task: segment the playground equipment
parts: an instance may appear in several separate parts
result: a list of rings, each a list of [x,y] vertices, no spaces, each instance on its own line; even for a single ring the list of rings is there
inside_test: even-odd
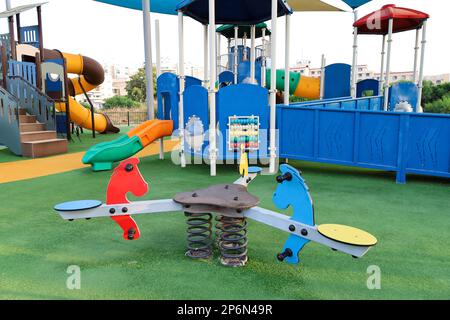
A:
[[[290,16],[292,9],[303,11],[340,11],[319,1],[296,0],[285,2],[276,0],[252,1],[231,1],[186,0],[176,5],[179,24],[179,74],[163,74],[158,77],[158,119],[172,120],[180,142],[180,162],[182,167],[187,165],[186,157],[201,158],[209,162],[211,175],[216,175],[216,164],[235,162],[239,159],[240,143],[244,142],[250,161],[269,162],[269,172],[276,173],[276,159],[285,158],[375,169],[397,172],[397,183],[405,183],[407,174],[417,174],[450,177],[450,116],[405,111],[419,111],[421,76],[417,84],[397,83],[386,85],[387,81],[371,79],[356,82],[358,34],[366,32],[362,26],[372,15],[368,15],[358,21],[356,9],[369,0],[344,0],[355,12],[355,33],[353,67],[345,64],[326,65],[323,58],[321,79],[312,79],[290,72],[287,62],[284,71],[277,69],[277,18],[284,15],[286,22],[286,54],[285,61],[289,62],[290,38]],[[187,15],[204,25],[204,80],[184,75],[184,19]],[[429,15],[408,9],[388,6],[374,13],[381,14],[381,33],[389,36],[389,23],[393,31],[424,28]],[[228,38],[228,49],[226,55],[221,55],[215,44],[221,41],[216,39],[217,33]],[[316,99],[299,103],[289,103],[290,94]],[[170,3],[166,1],[162,9],[160,1],[155,1],[155,11],[164,13]],[[284,104],[276,105],[277,90],[284,91]],[[119,0],[103,1],[130,8],[131,4]],[[262,23],[270,19],[271,31]],[[423,40],[421,62],[425,60]],[[262,39],[262,46],[256,46],[257,38]],[[216,23],[225,25],[216,30]],[[416,58],[417,62],[418,44],[416,40]],[[388,73],[381,72],[387,80]],[[247,37],[250,43],[247,48]]]
[[[65,112],[68,110],[70,120],[82,127],[89,130],[94,130],[103,133],[118,133],[120,130],[114,126],[108,117],[104,114],[95,113],[91,110],[86,108],[76,101],[74,97],[78,95],[85,95],[90,91],[102,84],[104,80],[104,72],[103,68],[97,61],[85,56],[66,53],[62,53],[56,50],[50,50],[44,49],[44,55],[46,60],[54,63],[58,61],[63,65],[65,64],[65,68],[66,74],[73,74],[80,75],[76,78],[69,78],[65,74],[63,78],[58,77],[58,81],[64,80],[59,87],[66,88],[65,82],[67,82],[68,98],[69,107],[67,108],[67,102],[59,102],[55,104],[58,111]],[[45,72],[45,78],[43,78],[47,87],[52,86],[53,80],[49,72]]]
[[[10,8],[0,14],[0,18],[8,18],[9,32],[0,36],[1,48],[1,80],[2,90],[0,90],[1,109],[0,116],[0,143],[4,144],[15,154],[30,157],[42,157],[67,152],[67,140],[70,140],[70,122],[74,122],[82,127],[96,130],[103,133],[110,132],[116,133],[120,130],[115,128],[105,114],[95,114],[92,104],[90,110],[77,103],[72,97],[81,94],[85,94],[102,83],[104,79],[103,68],[95,61],[87,57],[59,52],[58,50],[49,50],[44,48],[42,27],[41,6],[45,3],[38,3]],[[21,26],[21,15],[33,9],[37,11],[37,24],[30,26]],[[78,78],[69,79],[67,73],[79,74]],[[58,135],[66,135],[67,139],[59,139]]]
[[[241,156],[240,177],[232,184],[224,184],[211,186],[205,189],[191,191],[178,194],[171,199],[131,202],[126,197],[129,192],[140,198],[148,191],[148,187],[137,166],[139,161],[136,157],[124,161],[115,169],[108,186],[106,203],[94,200],[68,202],[56,205],[54,208],[64,220],[70,220],[110,217],[122,228],[124,240],[137,240],[141,233],[132,216],[139,214],[152,214],[179,211],[184,212],[187,219],[187,247],[186,256],[195,259],[206,259],[212,257],[215,242],[220,253],[220,263],[226,266],[238,267],[245,266],[248,260],[247,251],[248,244],[247,233],[247,219],[249,218],[289,233],[289,237],[276,259],[294,264],[299,262],[299,253],[308,242],[313,241],[357,258],[361,257],[378,242],[375,237],[365,231],[343,225],[315,225],[313,204],[306,184],[299,171],[285,163],[280,168],[280,174],[276,179],[278,184],[273,196],[273,203],[282,210],[292,207],[294,212],[291,217],[273,211],[258,207],[259,199],[248,192],[247,187],[257,176],[261,169],[257,167],[247,167],[245,151]],[[216,232],[213,232],[213,214],[216,214]],[[241,150],[245,150],[241,143]],[[217,239],[213,240],[215,234]]]
[[[379,91],[384,93],[384,103],[383,110],[394,110],[397,105],[389,104],[389,95],[393,93],[389,91],[391,80],[391,50],[393,39],[392,40],[393,33],[415,30],[416,34],[414,52],[414,78],[413,82],[417,85],[418,90],[411,90],[408,98],[413,99],[415,103],[410,100],[400,101],[404,103],[410,103],[415,112],[420,112],[421,108],[422,86],[424,74],[425,51],[426,39],[426,31],[427,21],[430,17],[428,14],[415,10],[407,8],[397,7],[392,4],[384,6],[379,10],[365,16],[355,22],[354,45],[352,75],[352,96],[355,97],[358,90],[356,82],[357,74],[357,62],[358,34],[375,35],[382,35],[381,72],[380,72]],[[422,48],[420,66],[418,76],[418,60],[420,31],[422,31]],[[387,45],[386,70],[384,73],[384,61],[386,41],[387,36]],[[376,88],[371,89],[376,90]]]
[[[87,151],[82,160],[84,164],[91,164],[94,171],[111,170],[114,162],[121,161],[130,157],[143,149],[156,140],[171,135],[173,130],[173,121],[155,120],[150,120],[132,130],[126,135],[120,138],[110,142],[107,142],[96,145]]]

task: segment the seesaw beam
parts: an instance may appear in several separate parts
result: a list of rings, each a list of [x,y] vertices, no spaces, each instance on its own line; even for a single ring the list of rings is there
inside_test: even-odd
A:
[[[288,216],[269,210],[259,207],[255,207],[241,213],[243,216],[272,227],[311,241],[321,244],[333,249],[360,258],[371,248],[368,246],[359,246],[346,244],[332,240],[320,234],[317,229],[317,226],[310,226],[293,220]],[[175,202],[171,199],[141,201],[120,205],[108,205],[104,204],[99,207],[91,209],[76,211],[57,211],[64,220],[72,220],[119,216],[124,215],[135,215],[164,213],[184,211],[183,206]]]

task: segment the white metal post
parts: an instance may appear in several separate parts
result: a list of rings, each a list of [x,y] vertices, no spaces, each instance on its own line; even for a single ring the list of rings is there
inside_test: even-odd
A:
[[[290,15],[286,13],[285,20],[286,23],[285,28],[286,26],[285,35],[285,72],[284,91],[284,105],[289,105],[290,91],[290,71],[289,67],[290,55]]]
[[[237,84],[238,82],[238,33],[239,29],[238,26],[235,26],[234,29],[234,37],[235,41],[234,50],[234,71],[234,83]]]
[[[321,70],[320,95],[320,99],[322,99],[324,98],[325,84],[325,79],[326,73],[325,75],[326,61],[325,56],[326,55],[322,54],[321,65]]]
[[[266,28],[263,28],[262,31],[262,57],[261,76],[261,86],[265,88],[266,86]]]
[[[209,64],[208,55],[208,25],[204,25],[204,48],[203,46],[204,52],[203,51],[204,59],[204,87],[207,88],[209,87],[209,72],[208,68]]]
[[[151,28],[150,5],[150,0],[142,0],[143,15],[144,37],[145,59],[146,86],[146,100],[147,107],[148,119],[154,119],[154,94],[153,71],[152,53],[151,40]]]
[[[178,25],[179,47],[179,62],[178,69],[179,75],[179,127],[180,151],[180,161],[181,167],[186,167],[186,162],[184,146],[184,100],[185,78],[185,74],[184,67],[185,69],[184,58],[184,27],[183,14],[180,10],[178,13]]]
[[[384,73],[385,57],[386,51],[385,53],[386,39],[386,35],[383,35],[382,40],[381,62],[380,76],[379,83],[379,95],[383,94],[384,82]]]
[[[419,47],[420,29],[419,27],[416,31],[416,35],[414,51],[414,65],[413,72],[414,78],[413,82],[417,84],[417,79],[418,73],[417,75],[418,59],[418,55],[420,47]]]
[[[358,65],[358,28],[354,27],[353,51],[352,69],[351,86],[351,96],[356,99],[356,85],[358,72],[357,67],[358,69],[357,63]],[[358,16],[358,14],[356,10],[353,11],[354,15],[354,20],[356,23]]]
[[[271,70],[270,103],[270,131],[269,129],[270,137],[269,149],[270,153],[270,162],[269,169],[270,173],[275,173],[276,168],[275,168],[277,156],[276,143],[276,79],[277,57],[277,32],[278,0],[272,0],[271,11],[272,11],[271,18],[272,31],[271,40]]]
[[[389,100],[388,102],[389,96],[390,79],[391,67],[391,53],[392,47],[393,21],[392,17],[389,21],[388,36],[387,45],[388,43],[387,53],[386,72],[384,88],[384,111],[388,111]]]
[[[210,47],[210,83],[209,98],[210,114],[209,143],[210,172],[211,176],[216,176],[217,155],[216,126],[216,90],[215,86],[216,78],[216,48],[214,44],[215,42],[216,27],[215,20],[215,0],[209,0],[209,25]]]
[[[12,9],[11,8],[11,4],[10,0],[5,0],[6,8],[8,10]]]
[[[421,110],[422,91],[423,89],[424,72],[425,56],[426,42],[427,42],[426,38],[427,20],[425,20],[423,24],[422,31],[422,39],[421,58],[419,75],[418,84],[418,88],[419,90],[417,104],[415,109],[416,112],[420,112]]]
[[[216,71],[216,75],[219,75],[221,70],[220,71],[221,59],[221,34],[216,32],[217,38],[217,39],[216,46],[217,44],[216,53],[217,58]]]
[[[255,70],[256,54],[255,50],[256,32],[256,27],[257,26],[253,25],[251,27],[251,42],[250,61],[250,75],[251,83],[254,84],[256,83],[255,76]]]
[[[247,61],[249,57],[248,58],[247,45],[247,34],[248,33],[244,32],[243,41],[243,61]]]
[[[155,31],[156,51],[156,70],[157,80],[161,74],[161,58],[160,37],[160,31],[159,20],[155,20]],[[164,138],[161,138],[159,142],[159,157],[162,161],[164,158]],[[158,106],[158,108],[163,108],[163,106]]]

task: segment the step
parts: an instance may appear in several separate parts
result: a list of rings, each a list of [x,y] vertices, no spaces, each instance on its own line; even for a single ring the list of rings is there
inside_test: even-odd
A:
[[[39,123],[23,123],[25,124],[20,124],[20,132],[28,132],[41,131],[45,131],[46,129],[46,128],[45,124]]]
[[[27,112],[25,108],[19,108],[18,112],[19,110],[19,115],[27,115]]]
[[[19,115],[19,119],[20,123],[36,123],[37,121],[36,116],[32,115]]]
[[[24,157],[36,158],[43,157],[65,153],[68,151],[68,143],[66,139],[50,139],[46,140],[42,140],[27,142],[22,143],[22,153]]]
[[[33,131],[31,132],[22,132],[21,135],[21,142],[29,142],[42,140],[57,139],[57,135],[56,131]]]

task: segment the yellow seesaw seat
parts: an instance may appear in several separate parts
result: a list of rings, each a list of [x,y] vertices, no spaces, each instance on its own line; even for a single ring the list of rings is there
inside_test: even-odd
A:
[[[331,224],[326,224],[318,226],[318,232],[324,236],[332,240],[351,245],[360,246],[373,246],[377,244],[377,240],[374,236],[367,232],[353,227],[343,225]]]

